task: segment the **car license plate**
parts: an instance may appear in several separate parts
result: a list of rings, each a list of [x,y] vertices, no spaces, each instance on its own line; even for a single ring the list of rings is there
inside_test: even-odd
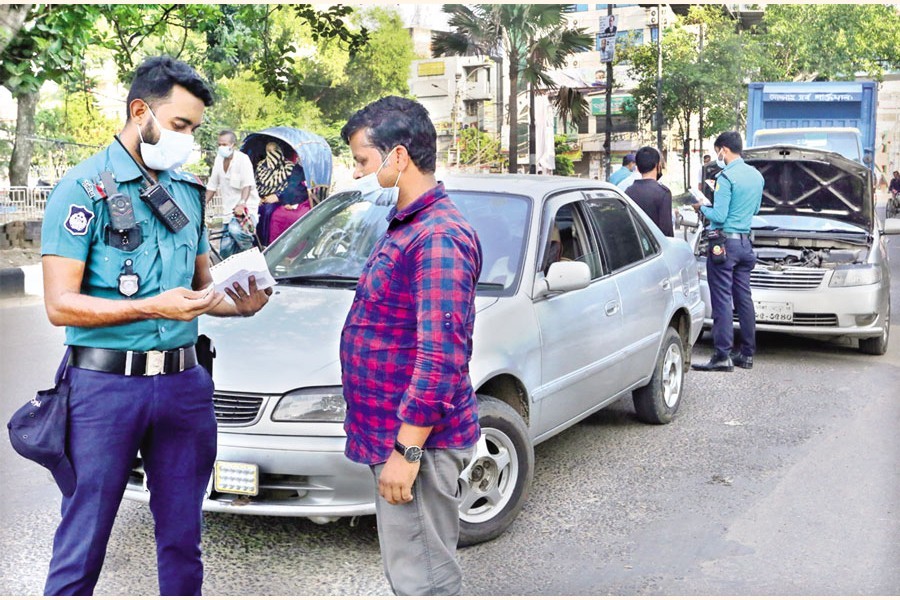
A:
[[[259,466],[254,464],[220,461],[216,461],[214,473],[215,480],[214,487],[218,492],[250,496],[256,496],[259,491]]]
[[[754,307],[756,315],[756,321],[761,322],[786,323],[792,323],[793,319],[793,307],[791,302],[758,302],[754,301]]]

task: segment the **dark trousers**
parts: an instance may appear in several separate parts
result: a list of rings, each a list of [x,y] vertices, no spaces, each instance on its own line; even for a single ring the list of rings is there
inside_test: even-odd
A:
[[[726,238],[725,243],[727,260],[719,264],[707,259],[707,279],[710,291],[713,320],[712,332],[715,350],[718,355],[726,355],[734,349],[739,349],[744,356],[753,356],[755,352],[755,315],[750,286],[750,274],[756,263],[756,259],[749,239],[738,239]],[[733,314],[737,313],[740,329],[740,347],[734,347]]]
[[[76,474],[77,484],[73,495],[62,499],[62,519],[55,536],[45,595],[92,595],[103,564],[109,537],[128,478],[139,449],[143,459],[150,491],[150,507],[155,523],[160,595],[200,595],[203,576],[200,547],[201,507],[216,454],[216,422],[212,400],[213,384],[207,370],[198,366],[181,373],[148,377],[116,375],[69,367],[68,377],[71,386],[67,450]]]

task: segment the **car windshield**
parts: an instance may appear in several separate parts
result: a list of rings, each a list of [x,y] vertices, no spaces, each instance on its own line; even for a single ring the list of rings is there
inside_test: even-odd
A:
[[[376,242],[387,229],[390,207],[378,205],[365,200],[359,192],[340,192],[330,197],[302,218],[267,249],[266,260],[275,278],[284,283],[319,285],[354,285],[360,274]],[[482,246],[483,262],[478,292],[488,295],[509,295],[515,290],[521,275],[531,204],[529,197],[497,193],[448,191],[452,200],[477,231]]]
[[[817,131],[806,132],[793,131],[763,132],[757,133],[754,146],[785,145],[794,145],[835,152],[849,159],[861,162],[860,150],[857,136],[853,132],[845,131],[833,131],[827,132]]]

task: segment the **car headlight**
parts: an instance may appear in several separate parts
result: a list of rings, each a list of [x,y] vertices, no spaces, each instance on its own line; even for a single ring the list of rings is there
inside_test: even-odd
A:
[[[882,273],[881,268],[875,265],[849,265],[835,268],[833,275],[829,284],[830,287],[846,287],[868,285],[879,283],[882,278]]]
[[[296,390],[285,394],[278,402],[272,414],[272,421],[339,422],[343,422],[346,414],[346,404],[342,392],[342,388],[315,388]]]

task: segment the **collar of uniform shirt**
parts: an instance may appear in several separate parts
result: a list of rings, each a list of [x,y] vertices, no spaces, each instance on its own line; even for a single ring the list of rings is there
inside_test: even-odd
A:
[[[442,182],[418,198],[401,211],[397,210],[395,205],[389,213],[387,219],[389,223],[395,221],[405,221],[413,214],[433,204],[438,200],[447,196],[444,184]]]

